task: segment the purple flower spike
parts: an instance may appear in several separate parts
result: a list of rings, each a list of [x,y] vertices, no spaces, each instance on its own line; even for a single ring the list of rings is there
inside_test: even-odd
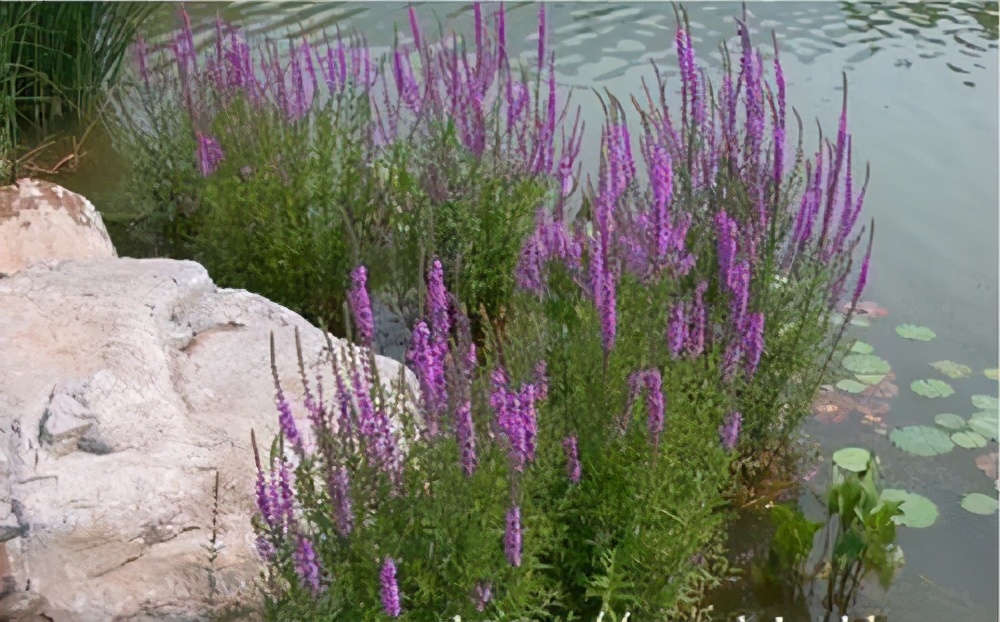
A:
[[[566,457],[566,461],[567,476],[571,483],[577,484],[581,481],[582,471],[578,453],[578,443],[575,434],[565,438],[563,442],[563,446]]]
[[[743,347],[745,354],[745,369],[748,379],[752,378],[755,373],[764,349],[764,317],[763,313],[751,313],[747,325],[746,331],[743,337]]]
[[[399,592],[397,578],[397,570],[395,562],[392,558],[386,558],[383,565],[380,575],[381,589],[381,597],[383,608],[386,614],[392,617],[399,617],[401,612]]]
[[[302,438],[298,431],[292,412],[291,407],[284,395],[277,378],[275,378],[276,390],[276,394],[275,398],[277,407],[279,411],[279,425],[282,433],[296,451],[302,452]]]
[[[302,582],[309,587],[314,594],[320,593],[320,569],[315,551],[310,540],[301,534],[297,534],[297,548],[293,555],[293,559],[296,572]]]
[[[705,344],[705,337],[707,322],[707,312],[704,301],[704,296],[708,287],[707,281],[702,281],[696,286],[693,314],[693,323],[688,334],[689,339],[686,347],[689,355],[695,358],[704,352]]]
[[[256,539],[256,548],[259,555],[263,561],[267,562],[271,560],[276,552],[274,545],[264,536],[262,535]]]
[[[354,519],[353,514],[350,483],[348,471],[345,467],[339,466],[334,472],[331,479],[329,489],[338,533],[343,537],[347,537],[352,532]]]
[[[273,529],[276,525],[275,518],[267,491],[265,479],[263,472],[258,465],[258,470],[255,485],[255,498],[258,510],[268,527]]]
[[[197,154],[200,171],[203,177],[208,177],[216,171],[223,160],[224,156],[218,141],[213,137],[199,134],[198,139]]]
[[[446,341],[451,327],[448,299],[448,293],[444,284],[443,270],[441,262],[435,258],[427,279],[428,306],[431,319],[431,326],[435,341]]]
[[[471,411],[471,404],[467,399],[458,409],[456,413],[456,436],[460,451],[460,459],[463,470],[467,476],[471,476],[475,470],[477,463],[475,436]]]
[[[351,274],[351,288],[348,294],[349,303],[354,317],[360,342],[370,347],[374,333],[374,324],[369,296],[367,289],[367,269],[363,266],[358,266]]]
[[[728,452],[733,450],[737,444],[740,432],[742,420],[742,414],[739,412],[733,412],[726,417],[723,425],[719,427],[719,433],[724,450]]]
[[[474,599],[477,612],[481,613],[485,611],[486,607],[492,600],[492,585],[488,582],[478,582],[475,589]]]
[[[505,554],[510,564],[515,567],[520,567],[522,559],[522,533],[520,509],[518,506],[513,506],[508,512],[506,518],[506,526],[504,542],[505,546]]]
[[[668,344],[671,354],[675,359],[680,357],[681,353],[689,339],[689,326],[687,314],[687,305],[682,302],[676,302],[672,309],[668,325]]]

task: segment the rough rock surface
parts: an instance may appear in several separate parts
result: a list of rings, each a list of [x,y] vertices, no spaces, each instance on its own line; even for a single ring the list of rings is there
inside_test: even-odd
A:
[[[254,471],[249,441],[251,427],[266,444],[276,433],[274,390],[270,375],[268,335],[275,333],[279,374],[303,428],[307,427],[297,398],[302,393],[295,356],[294,329],[299,328],[311,378],[323,373],[328,396],[333,392],[323,333],[283,307],[244,291],[216,289],[205,270],[197,263],[160,259],[141,260],[112,258],[33,265],[0,280],[0,496],[0,555],[5,543],[18,593],[8,595],[0,604],[62,621],[123,620],[200,620],[214,607],[248,598],[260,568],[250,528]],[[222,545],[212,566],[206,548],[212,537],[215,471],[220,475],[217,541]],[[379,356],[376,363],[383,383],[395,382],[404,369],[396,362]]]
[[[11,274],[35,262],[71,259],[83,259],[116,256],[116,252],[99,213],[87,199],[49,182],[23,178],[17,184],[0,188],[0,273]]]

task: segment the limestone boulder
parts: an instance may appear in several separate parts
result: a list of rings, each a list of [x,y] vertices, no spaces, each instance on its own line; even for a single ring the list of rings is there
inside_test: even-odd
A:
[[[85,198],[49,182],[25,178],[10,186],[0,187],[0,273],[11,274],[33,263],[116,256],[116,252],[100,215],[91,203]]]
[[[254,583],[261,569],[252,534],[254,463],[249,441],[252,428],[266,445],[278,430],[271,372],[268,335],[275,334],[277,367],[301,429],[306,429],[293,333],[299,328],[309,377],[321,376],[327,396],[334,392],[325,336],[295,313],[248,292],[217,288],[200,264],[162,259],[93,258],[31,265],[0,279],[0,504],[0,571],[5,589],[15,588],[0,604],[0,611],[18,610],[56,620],[201,620],[220,607],[235,607],[254,598]],[[377,369],[384,385],[414,390],[415,380],[398,362],[377,356]],[[213,516],[216,521],[214,562],[211,552]]]

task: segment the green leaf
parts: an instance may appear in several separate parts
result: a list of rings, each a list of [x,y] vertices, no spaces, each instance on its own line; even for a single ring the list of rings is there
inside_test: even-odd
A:
[[[842,364],[847,370],[857,374],[866,374],[870,375],[879,374],[888,374],[891,369],[890,364],[879,356],[868,354],[852,354],[844,357]]]
[[[998,502],[995,498],[979,493],[970,493],[964,497],[961,503],[962,508],[972,513],[982,515],[990,515],[996,512],[998,508]]]
[[[913,381],[910,388],[919,395],[929,398],[935,398],[948,397],[954,393],[954,389],[947,383],[943,381],[935,379]]]
[[[924,496],[914,493],[898,489],[884,489],[879,499],[890,502],[901,502],[900,508],[903,514],[894,516],[892,520],[897,524],[913,528],[925,528],[930,526],[937,520],[939,513],[935,504]]]
[[[929,341],[936,337],[936,333],[932,330],[926,327],[918,326],[910,324],[903,324],[898,326],[897,326],[895,330],[898,335],[907,339],[925,341]]]
[[[836,385],[837,388],[848,393],[855,394],[859,394],[869,387],[865,384],[852,379],[845,379],[840,381]]]
[[[935,423],[944,428],[953,431],[963,430],[966,426],[966,421],[961,417],[957,415],[949,413],[943,413],[935,416]]]
[[[859,473],[866,471],[871,460],[871,453],[866,449],[854,447],[846,447],[838,450],[833,454],[832,459],[833,463],[839,467],[852,472]]]
[[[997,368],[988,369],[984,370],[984,375],[989,379],[996,380],[1000,379],[1000,370]]]
[[[937,428],[926,426],[908,426],[894,430],[890,434],[890,440],[902,450],[915,455],[924,456],[932,456],[947,453],[954,449],[954,444],[947,433]]]
[[[952,379],[958,379],[970,376],[972,372],[972,368],[965,365],[959,364],[949,360],[944,360],[929,364],[934,368]]]
[[[998,402],[998,398],[994,396],[984,395],[974,395],[972,398],[972,402],[975,407],[980,410],[997,410],[1000,405]]]
[[[962,431],[952,434],[951,438],[954,443],[959,446],[968,449],[985,447],[987,443],[987,439],[973,431]]]
[[[992,410],[974,413],[968,423],[968,428],[991,440],[998,440],[1000,436],[998,417],[997,411]]]
[[[873,346],[861,341],[856,341],[852,346],[850,351],[854,353],[861,354],[872,354],[874,350]]]
[[[856,374],[857,380],[867,385],[876,385],[886,378],[886,374]]]
[[[867,317],[855,315],[850,321],[849,324],[857,327],[861,327],[866,328],[871,326],[871,322]]]

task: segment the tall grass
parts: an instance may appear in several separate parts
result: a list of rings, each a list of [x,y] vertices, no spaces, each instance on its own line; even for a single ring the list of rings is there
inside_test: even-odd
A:
[[[8,2],[0,4],[0,173],[7,178],[16,173],[17,154],[27,128],[47,130],[54,119],[71,115],[72,120],[79,121],[93,117],[101,103],[109,85],[114,83],[130,45],[144,20],[158,7],[157,3],[46,2]]]

